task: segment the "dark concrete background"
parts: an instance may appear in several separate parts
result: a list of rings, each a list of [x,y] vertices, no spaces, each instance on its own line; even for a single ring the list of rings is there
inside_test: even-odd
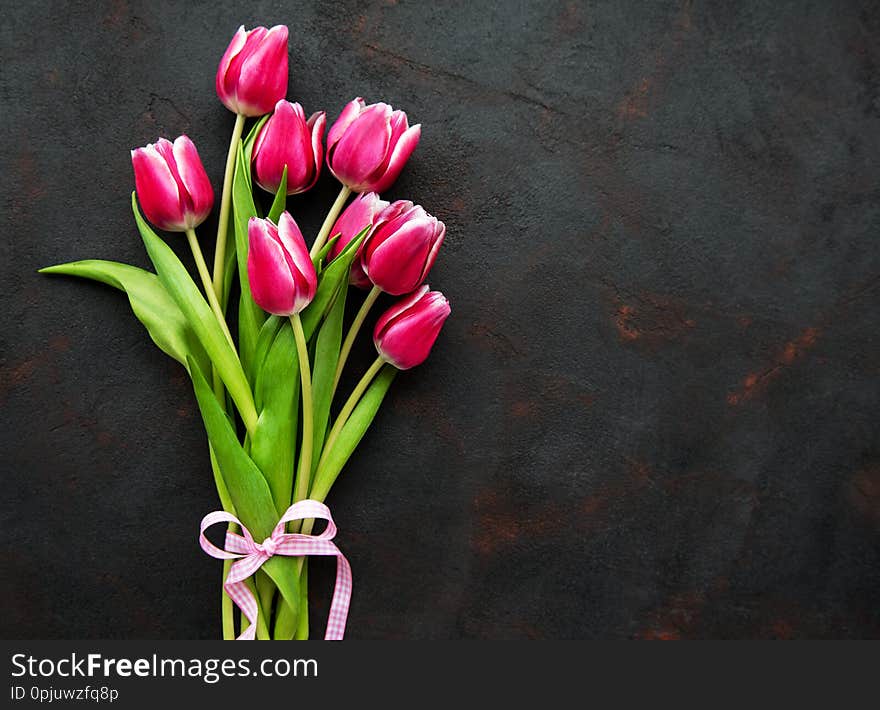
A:
[[[333,117],[355,95],[387,100],[424,125],[422,143],[389,196],[415,199],[448,223],[448,237],[430,281],[449,295],[454,311],[428,364],[399,377],[385,407],[330,499],[355,576],[349,638],[517,638],[880,637],[880,342],[877,335],[880,282],[880,6],[875,2],[453,2],[116,2],[14,3],[2,19],[2,323],[3,493],[0,499],[0,635],[7,637],[213,638],[219,635],[219,563],[201,554],[195,538],[198,519],[216,506],[201,423],[183,370],[152,345],[121,294],[98,284],[34,274],[43,265],[93,256],[148,265],[129,212],[130,148],[184,131],[194,139],[218,188],[232,118],[213,95],[215,66],[238,23],[290,24],[291,98]],[[290,204],[307,234],[314,234],[337,189],[327,173],[314,191]],[[333,564],[316,563],[312,590],[314,631],[322,635]],[[366,364],[372,347],[364,341],[355,362]],[[213,221],[201,230],[209,253]]]

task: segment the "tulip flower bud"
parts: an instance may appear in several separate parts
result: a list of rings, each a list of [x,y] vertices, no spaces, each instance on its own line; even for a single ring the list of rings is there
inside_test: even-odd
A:
[[[214,197],[212,186],[193,143],[187,136],[180,136],[172,143],[162,137],[155,143],[131,151],[138,201],[147,219],[157,227],[168,231],[181,232],[194,228],[204,221],[212,209]]]
[[[260,26],[246,32],[242,25],[235,34],[221,60],[217,71],[215,84],[218,97],[229,110],[248,117],[254,117],[269,113],[279,100],[283,99],[287,91],[288,75],[288,27],[281,25],[268,29]]]
[[[378,103],[367,106],[361,98],[357,98],[346,106],[328,133],[327,140],[327,161],[332,173],[345,185],[355,192],[385,192],[397,178],[419,141],[421,128],[419,124],[409,127],[406,114],[384,103]]]
[[[323,156],[322,140],[326,119],[324,112],[314,113],[307,121],[300,103],[292,103],[282,99],[277,102],[274,112],[261,129],[253,148],[253,164],[257,184],[268,192],[276,193],[280,185],[284,168],[287,167],[287,195],[302,193],[311,188],[317,180],[320,172]]]
[[[340,235],[329,251],[329,260],[335,259],[355,236],[359,234],[364,228],[375,223],[378,214],[383,210],[388,207],[390,203],[381,199],[377,193],[372,192],[361,194],[345,209],[332,228],[330,232],[331,237]],[[360,288],[368,288],[373,285],[361,267],[359,258],[357,256],[352,264],[350,275],[350,283]],[[362,244],[358,252],[362,250]]]
[[[360,258],[361,267],[372,283],[386,293],[400,295],[413,291],[423,282],[434,262],[445,235],[445,225],[419,206],[407,201],[400,200],[393,203],[377,215],[373,228],[363,242]]]
[[[251,218],[248,225],[249,247],[247,262],[247,269],[252,297],[263,310],[276,315],[287,316],[301,312],[314,298],[317,287],[317,276],[303,237],[296,223],[287,211],[281,215],[277,226],[267,219]]]
[[[451,312],[448,300],[439,291],[430,291],[426,284],[421,288],[397,302],[380,317],[374,329],[374,342],[379,354],[383,359],[401,370],[409,369],[424,362],[437,338],[444,322]]]

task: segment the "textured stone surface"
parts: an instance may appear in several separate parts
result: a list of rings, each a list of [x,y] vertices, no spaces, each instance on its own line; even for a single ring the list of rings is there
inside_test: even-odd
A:
[[[877,337],[880,278],[880,11],[874,2],[437,3],[396,2],[116,2],[7,5],[1,29],[4,138],[2,149],[2,446],[0,632],[5,637],[119,637],[208,638],[219,635],[219,563],[204,557],[194,540],[199,517],[216,507],[202,427],[185,373],[151,344],[120,293],[97,284],[36,275],[41,265],[95,256],[148,265],[130,216],[130,147],[188,132],[218,185],[232,118],[213,96],[213,75],[220,55],[239,22],[291,25],[291,97],[334,117],[349,98],[386,99],[424,125],[422,143],[390,196],[415,199],[447,222],[449,235],[430,282],[450,294],[454,312],[428,364],[398,378],[388,402],[330,498],[356,578],[350,626],[351,638],[880,637],[880,342]],[[314,234],[337,188],[326,174],[312,193],[292,199],[291,208],[307,234]],[[312,580],[313,626],[322,631],[333,565],[318,563]],[[363,342],[354,361],[365,367],[372,346]]]

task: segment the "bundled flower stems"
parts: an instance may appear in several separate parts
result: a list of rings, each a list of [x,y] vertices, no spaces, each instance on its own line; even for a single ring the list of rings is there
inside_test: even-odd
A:
[[[158,347],[187,368],[208,436],[210,462],[222,509],[203,517],[198,541],[207,553],[223,561],[222,625],[224,639],[308,639],[308,556],[329,555],[337,559],[337,577],[325,639],[343,638],[352,583],[349,564],[333,541],[337,529],[324,500],[375,416],[398,370],[412,369],[426,359],[450,310],[447,298],[424,283],[446,234],[444,224],[410,201],[385,202],[380,195],[393,184],[418,144],[421,126],[409,126],[406,114],[384,103],[366,104],[359,97],[346,105],[326,135],[326,164],[342,187],[310,248],[286,204],[286,197],[313,188],[325,161],[325,112],[307,115],[300,104],[287,101],[288,31],[285,26],[236,31],[215,75],[217,96],[235,117],[223,182],[213,260],[209,268],[196,231],[214,208],[214,192],[191,138],[162,139],[131,152],[135,183],[132,204],[135,221],[156,273],[113,261],[85,260],[44,268],[43,273],[68,274],[100,281],[126,292],[133,311]],[[350,393],[336,392],[351,349],[382,292],[398,298],[376,321],[372,336],[378,355]],[[187,236],[199,284],[155,229]],[[367,292],[353,321],[344,329],[345,302],[359,290]],[[209,541],[204,531],[218,522],[229,526],[222,548]],[[254,194],[261,190],[273,195],[269,212],[262,215]],[[226,316],[236,313],[237,333],[231,332]],[[231,302],[237,280],[238,303]]]

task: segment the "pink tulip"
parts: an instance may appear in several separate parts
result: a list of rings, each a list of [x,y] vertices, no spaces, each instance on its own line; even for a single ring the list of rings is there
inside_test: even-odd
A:
[[[451,312],[449,303],[442,293],[437,291],[429,291],[428,285],[424,285],[416,291],[397,302],[379,318],[374,331],[374,342],[380,356],[395,367],[402,370],[409,369],[424,362],[436,340],[444,322]]]
[[[314,298],[317,287],[317,276],[303,237],[296,223],[287,211],[281,215],[277,226],[268,219],[251,218],[248,225],[249,245],[247,268],[252,298],[264,310],[275,315],[288,316],[302,311]]]
[[[253,148],[253,164],[256,175],[256,181],[264,190],[274,193],[278,191],[285,165],[287,169],[287,195],[302,193],[311,188],[317,180],[320,172],[323,156],[322,140],[326,119],[324,112],[316,112],[307,121],[300,103],[292,103],[282,99],[277,102],[274,112],[261,129]]]
[[[328,133],[327,142],[327,161],[332,173],[345,185],[355,192],[385,192],[397,178],[419,141],[421,128],[419,124],[409,127],[406,114],[384,103],[378,103],[367,106],[361,98],[357,98],[346,106]]]
[[[445,235],[445,225],[422,208],[408,201],[399,200],[390,205],[377,215],[374,225],[362,244],[360,259],[362,269],[372,283],[386,293],[400,295],[414,290],[423,282],[434,262]]]
[[[247,32],[242,25],[233,37],[219,64],[215,81],[217,95],[225,106],[235,113],[250,117],[259,116],[270,112],[277,102],[286,95],[288,80],[288,27],[281,25],[269,29],[259,26]]]
[[[390,203],[381,199],[377,193],[371,192],[361,194],[349,205],[338,219],[329,233],[331,237],[340,235],[329,251],[329,260],[335,259],[355,236],[359,234],[364,228],[375,223],[378,214],[383,210],[388,207]],[[368,288],[373,285],[360,266],[360,259],[356,256],[352,264],[350,275],[350,283],[360,288]],[[362,244],[358,251],[358,256],[362,248]]]
[[[193,229],[204,221],[211,211],[214,199],[212,186],[192,141],[185,135],[177,138],[173,144],[162,137],[155,143],[131,151],[138,201],[147,219],[160,229],[177,232]]]

